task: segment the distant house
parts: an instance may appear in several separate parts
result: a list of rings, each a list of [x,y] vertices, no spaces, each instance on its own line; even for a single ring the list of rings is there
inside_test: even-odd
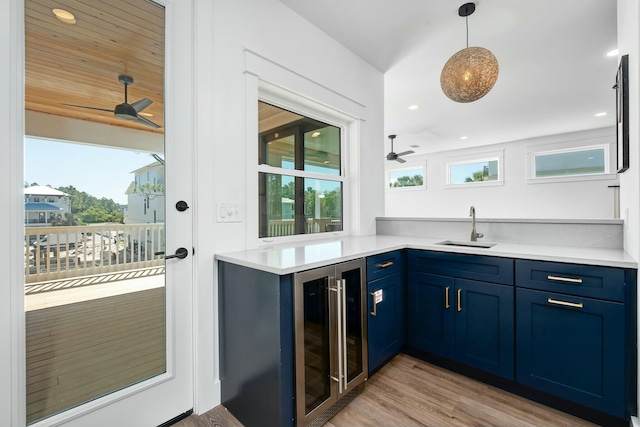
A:
[[[25,224],[29,226],[46,226],[50,225],[59,217],[64,218],[66,214],[71,212],[71,195],[47,186],[41,186],[37,185],[24,188],[25,216]]]
[[[125,193],[128,197],[128,202],[124,221],[131,224],[136,223],[165,223],[165,200],[164,185],[165,181],[164,170],[164,163],[157,161],[131,172],[134,174],[134,181],[130,184]]]

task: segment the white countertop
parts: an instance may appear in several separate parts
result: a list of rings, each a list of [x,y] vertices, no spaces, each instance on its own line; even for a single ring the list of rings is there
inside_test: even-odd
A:
[[[438,245],[444,239],[438,238],[416,237],[382,235],[371,235],[367,236],[334,238],[287,244],[269,246],[258,249],[216,254],[215,259],[281,275],[288,274],[363,257],[400,249],[415,249],[527,259],[626,268],[638,268],[638,262],[622,249],[608,249],[514,244],[508,243],[498,243],[490,248],[463,247]]]

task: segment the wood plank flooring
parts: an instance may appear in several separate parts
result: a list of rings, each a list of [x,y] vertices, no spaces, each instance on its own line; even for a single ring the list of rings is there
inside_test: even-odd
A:
[[[142,284],[131,281],[82,287],[27,296],[26,331],[27,423],[32,422],[154,376],[165,371],[165,299],[164,288],[148,283]],[[155,282],[163,285],[163,276],[155,276]]]
[[[422,361],[406,355],[399,355],[368,380],[364,392],[326,423],[325,427],[356,427],[365,426],[406,427],[429,426],[447,427],[472,426],[534,427],[547,426],[579,426],[586,427],[595,425],[586,421]],[[198,417],[194,415],[177,423],[175,427],[243,427],[223,406],[219,406]]]

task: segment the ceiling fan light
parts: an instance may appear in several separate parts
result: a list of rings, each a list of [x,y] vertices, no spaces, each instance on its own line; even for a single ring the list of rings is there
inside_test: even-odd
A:
[[[56,18],[65,23],[70,24],[75,24],[76,22],[75,16],[71,13],[63,9],[53,9],[52,11],[56,17]]]
[[[499,70],[498,63],[495,57],[489,50],[479,47],[468,47],[454,54],[446,63],[441,73],[440,81],[442,90],[447,97],[456,102],[465,103],[476,101],[486,95],[493,87],[497,79]]]

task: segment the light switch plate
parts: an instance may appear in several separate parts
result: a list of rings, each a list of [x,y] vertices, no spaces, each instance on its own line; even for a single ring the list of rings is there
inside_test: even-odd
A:
[[[218,203],[217,205],[216,212],[217,222],[242,222],[242,208],[241,204],[237,203]]]

